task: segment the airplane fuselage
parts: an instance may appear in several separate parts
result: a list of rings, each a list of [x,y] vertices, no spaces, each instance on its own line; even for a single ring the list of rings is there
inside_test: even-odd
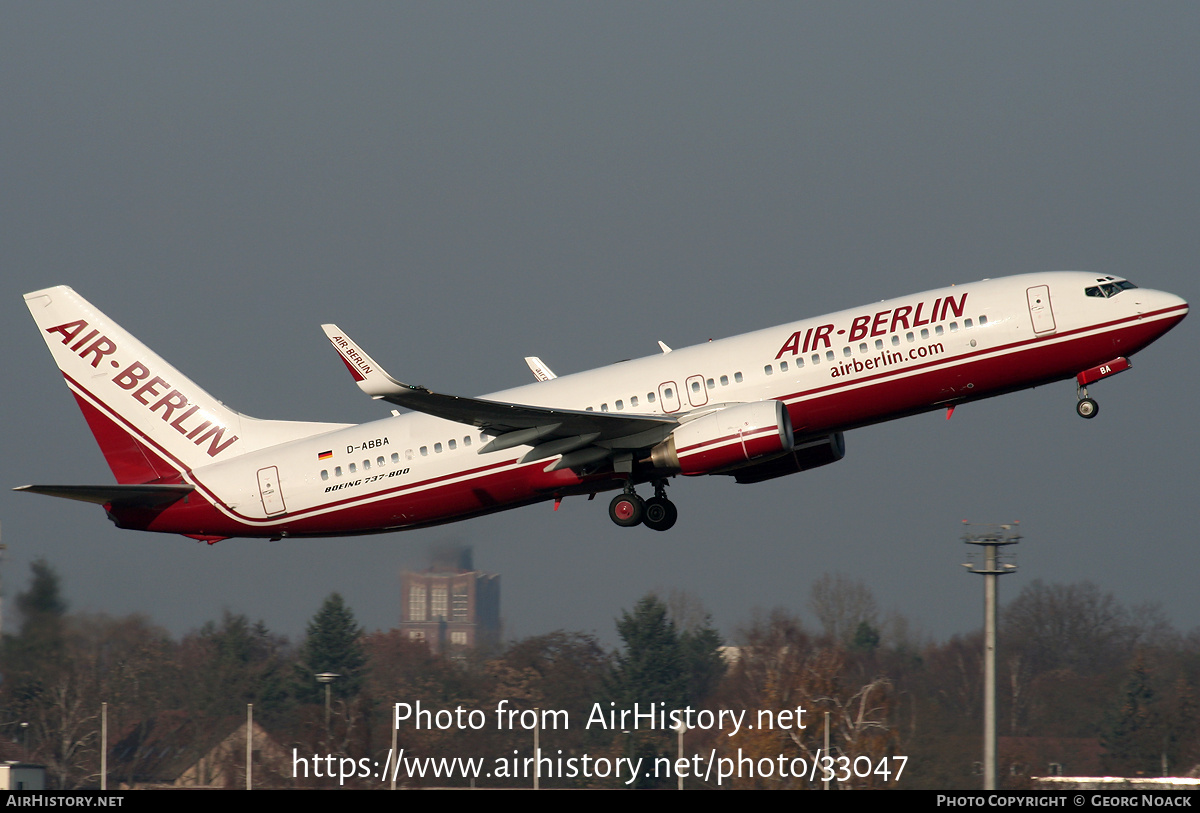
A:
[[[105,505],[120,527],[187,534],[196,538],[317,536],[380,532],[444,523],[539,501],[624,488],[678,474],[723,473],[751,483],[841,458],[842,431],[1077,376],[1095,368],[1094,379],[1121,370],[1126,358],[1144,348],[1184,318],[1189,306],[1175,295],[1135,287],[1119,279],[1078,272],[1051,272],[976,282],[895,299],[531,384],[466,401],[562,410],[606,416],[655,416],[672,420],[643,426],[641,433],[614,442],[582,436],[554,441],[579,458],[527,457],[537,441],[480,453],[499,433],[486,427],[413,412],[246,450],[237,448],[233,430],[202,446],[204,465],[186,465],[155,437],[129,424],[151,416],[183,435],[205,415],[186,412],[189,394],[168,395],[147,363],[131,373],[113,341],[113,397],[63,371],[82,406],[102,412],[136,438],[148,459],[157,454],[173,472],[153,483],[193,485],[193,491],[170,505]],[[781,402],[780,423],[741,418],[748,404]],[[357,380],[370,372],[370,359],[334,342]],[[701,418],[732,408],[737,428],[699,430]],[[738,456],[701,464],[707,449],[738,445]],[[823,447],[827,456],[806,462],[804,447]],[[122,421],[123,409],[143,409],[148,414]],[[108,407],[126,394],[139,402]],[[150,431],[175,436],[154,422]],[[61,342],[74,350],[74,332]],[[90,367],[103,371],[98,354]]]
[[[1084,290],[1098,284],[1096,275],[1060,272],[984,281],[896,299],[485,395],[489,401],[613,413],[691,415],[730,404],[777,399],[786,406],[796,442],[1062,379],[1145,347],[1186,315],[1187,306],[1171,295],[1137,288],[1109,297],[1086,296]],[[477,451],[492,438],[472,427],[422,414],[405,414],[271,447],[185,473],[181,478],[209,499],[161,511],[145,529],[220,536],[330,535],[410,528],[446,522],[556,497],[616,488],[623,482],[610,471],[545,470],[545,461],[518,462],[525,447],[480,455]],[[270,473],[269,494],[258,473]]]

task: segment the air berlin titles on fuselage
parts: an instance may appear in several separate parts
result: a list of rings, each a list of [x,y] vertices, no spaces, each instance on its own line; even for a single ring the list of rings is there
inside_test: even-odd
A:
[[[148,409],[197,446],[209,441],[207,454],[214,458],[237,441],[239,436],[234,435],[225,441],[226,426],[202,419],[204,414],[198,405],[190,403],[189,399],[161,377],[153,376],[149,368],[140,361],[135,361],[121,369],[122,364],[115,357],[107,360],[110,366],[121,370],[111,380],[118,387],[128,392],[133,399]],[[101,361],[117,352],[118,348],[114,342],[94,329],[87,331],[88,323],[84,320],[77,320],[45,329],[47,333],[58,333],[63,337],[62,342],[80,357],[94,368],[99,369]]]
[[[952,297],[937,298],[932,303],[920,302],[915,307],[907,305],[855,317],[848,328],[836,330],[836,336],[846,336],[845,341],[857,341],[869,336],[874,337],[944,321],[950,313],[955,317],[961,317],[965,311],[965,302],[969,293],[964,292],[957,301]],[[825,324],[791,334],[777,353],[776,360],[787,354],[796,356],[823,348],[832,349],[831,337],[837,325]]]

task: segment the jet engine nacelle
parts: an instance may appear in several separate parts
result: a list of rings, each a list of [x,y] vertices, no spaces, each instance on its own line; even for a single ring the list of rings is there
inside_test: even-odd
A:
[[[789,452],[793,447],[793,435],[789,416],[782,402],[771,400],[731,406],[682,424],[666,439],[652,449],[650,459],[657,469],[677,471],[685,475],[698,475],[716,473],[738,468],[754,461]]]
[[[796,473],[842,460],[845,453],[845,446],[843,434],[838,432],[797,444],[791,453],[765,462],[751,465],[732,472],[738,484],[752,484]]]

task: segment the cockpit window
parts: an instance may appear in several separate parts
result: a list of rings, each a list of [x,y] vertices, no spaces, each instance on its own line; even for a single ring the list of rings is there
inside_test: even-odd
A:
[[[1106,282],[1098,286],[1094,286],[1085,288],[1085,296],[1092,297],[1110,298],[1126,290],[1138,288],[1135,284],[1126,280],[1112,282]]]

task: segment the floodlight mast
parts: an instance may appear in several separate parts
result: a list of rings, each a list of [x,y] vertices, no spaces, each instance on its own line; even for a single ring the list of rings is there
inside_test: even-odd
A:
[[[1019,522],[1001,525],[972,525],[964,520],[963,543],[982,547],[984,556],[982,568],[973,563],[963,563],[968,571],[985,577],[984,614],[985,618],[984,663],[984,751],[983,758],[984,790],[997,790],[997,756],[996,699],[997,577],[1016,571],[1016,564],[1001,563],[1000,547],[1017,544],[1022,538],[1017,529]]]

